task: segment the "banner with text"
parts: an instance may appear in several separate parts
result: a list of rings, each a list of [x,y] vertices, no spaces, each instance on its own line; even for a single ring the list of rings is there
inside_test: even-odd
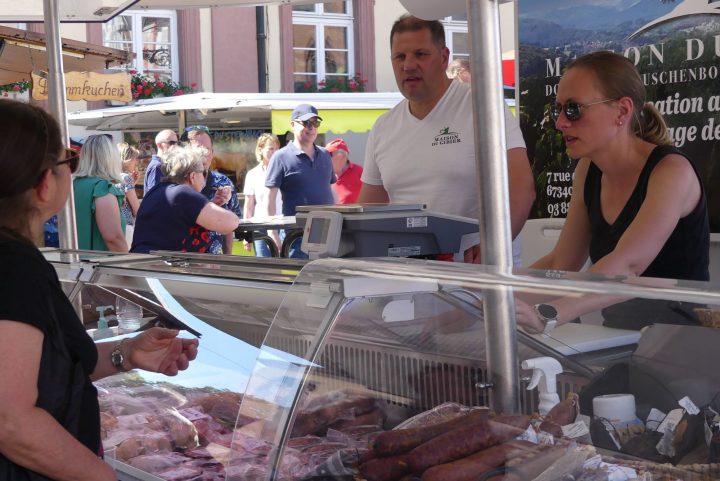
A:
[[[572,173],[576,164],[566,154],[562,135],[555,129],[549,114],[549,106],[554,100],[562,70],[572,59],[593,51],[608,50],[623,54],[635,64],[645,83],[649,99],[664,116],[676,145],[695,161],[705,186],[708,197],[712,232],[720,232],[720,190],[713,187],[720,184],[720,0],[518,0],[519,36],[520,119],[538,189],[538,196],[530,216],[534,218],[566,216],[572,189]]]
[[[67,100],[84,100],[88,101],[111,100],[123,102],[132,102],[131,83],[131,75],[123,72],[108,74],[104,74],[92,72],[68,72],[64,74],[65,80],[66,94]],[[46,100],[48,95],[47,73],[42,71],[32,71],[32,98],[36,100]]]

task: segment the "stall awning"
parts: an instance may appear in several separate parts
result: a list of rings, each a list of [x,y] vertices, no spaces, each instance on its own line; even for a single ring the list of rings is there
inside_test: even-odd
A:
[[[318,132],[321,133],[331,132],[335,133],[354,132],[366,132],[370,130],[379,116],[380,116],[388,110],[386,109],[348,110],[326,110],[321,110],[320,115],[323,119]],[[290,122],[292,110],[272,110],[272,132],[278,134],[283,134],[290,129]]]
[[[0,85],[11,83],[23,80],[30,80],[30,75],[33,70],[48,70],[45,35],[7,27],[0,26]],[[103,47],[74,40],[62,39],[64,71],[100,71],[111,65],[118,65],[127,63],[132,58],[132,54],[126,51]]]
[[[403,99],[400,93],[318,93],[310,94],[266,93],[197,93],[180,96],[139,101],[133,105],[72,113],[68,114],[68,123],[94,130],[157,131],[166,128],[178,129],[180,117],[178,113],[183,110],[187,124],[202,124],[214,129],[269,129],[281,135],[290,129],[290,113],[300,103],[310,103],[318,109],[323,120],[320,132],[366,132],[371,128],[378,116],[390,109]]]

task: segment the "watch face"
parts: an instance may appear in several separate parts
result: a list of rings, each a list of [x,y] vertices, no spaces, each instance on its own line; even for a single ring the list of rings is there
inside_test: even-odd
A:
[[[557,311],[552,305],[546,304],[538,304],[537,309],[538,313],[545,319],[557,319]]]

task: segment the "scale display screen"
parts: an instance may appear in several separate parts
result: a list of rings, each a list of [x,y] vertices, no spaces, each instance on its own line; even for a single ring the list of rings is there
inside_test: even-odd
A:
[[[308,238],[308,242],[314,244],[322,244],[326,243],[328,235],[330,223],[330,220],[325,218],[313,218],[310,224],[310,228]]]
[[[304,228],[301,250],[309,255],[309,259],[314,259],[326,257],[336,257],[340,256],[341,233],[343,222],[343,215],[337,212],[327,211],[312,211],[307,214],[307,219]]]

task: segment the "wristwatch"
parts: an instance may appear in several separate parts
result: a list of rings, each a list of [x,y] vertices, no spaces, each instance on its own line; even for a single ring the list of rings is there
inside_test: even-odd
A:
[[[553,305],[541,303],[534,305],[534,309],[538,316],[540,320],[544,323],[544,327],[543,334],[550,334],[557,324],[557,320],[558,314],[557,310]]]
[[[124,339],[114,347],[110,354],[110,359],[112,364],[118,371],[122,372],[126,372],[131,369],[125,367],[125,357],[123,353],[122,346],[127,339]]]

